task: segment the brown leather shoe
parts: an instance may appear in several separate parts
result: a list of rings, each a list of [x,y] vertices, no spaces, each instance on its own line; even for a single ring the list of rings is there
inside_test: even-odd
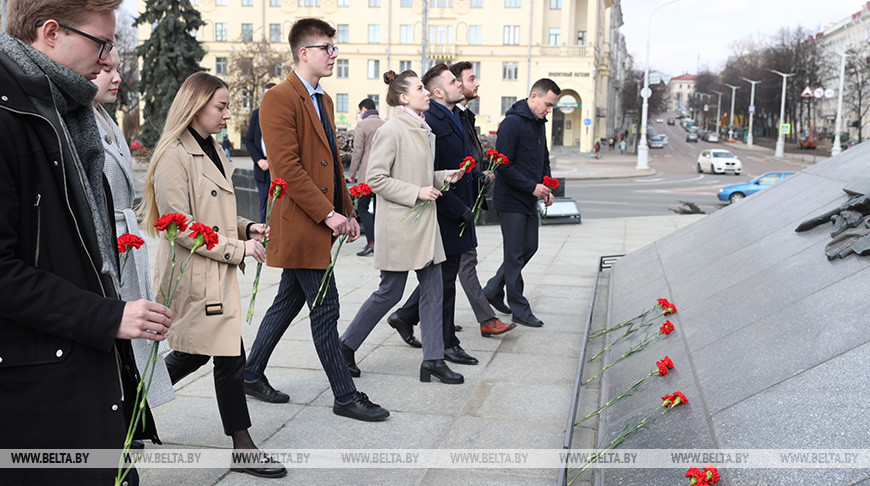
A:
[[[511,323],[506,323],[494,317],[485,323],[480,325],[481,335],[484,337],[501,334],[509,331],[515,328],[517,324]]]

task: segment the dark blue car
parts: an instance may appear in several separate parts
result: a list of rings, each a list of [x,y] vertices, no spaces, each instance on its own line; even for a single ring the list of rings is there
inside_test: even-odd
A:
[[[724,187],[718,192],[718,200],[734,203],[748,196],[780,181],[791,175],[796,173],[785,171],[783,172],[772,172],[766,173],[747,183],[731,185]]]

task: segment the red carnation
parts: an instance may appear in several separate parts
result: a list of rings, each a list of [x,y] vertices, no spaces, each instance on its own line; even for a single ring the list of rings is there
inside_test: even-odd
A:
[[[673,394],[666,395],[662,397],[663,403],[667,408],[669,408],[685,403],[689,402],[683,393],[678,391]]]
[[[685,476],[691,479],[690,485],[697,486],[706,486],[708,485],[706,472],[699,470],[698,468],[692,467],[686,472]]]
[[[280,199],[286,194],[287,190],[287,183],[281,178],[276,178],[272,180],[270,189],[269,194],[278,199]],[[276,193],[276,188],[278,189]]]
[[[663,376],[668,374],[668,366],[661,361],[658,361],[656,364],[659,371],[659,376]]]
[[[669,334],[674,330],[674,326],[672,322],[668,319],[660,328],[660,332],[665,335]]]
[[[185,231],[187,228],[187,221],[186,217],[178,213],[170,213],[162,216],[155,222],[154,227],[159,231],[164,231],[173,223],[175,223],[178,231]]]
[[[498,154],[499,160],[498,158],[498,163],[502,165],[505,165],[509,163],[509,159],[504,155],[502,154]]]
[[[359,183],[358,186],[362,195],[368,195],[372,194],[372,190],[370,186],[364,183]]]
[[[475,160],[474,158],[470,156],[466,156],[463,160],[463,162],[460,168],[464,170],[465,170],[466,173],[470,172],[475,166],[476,165]]]
[[[145,243],[143,239],[138,236],[128,233],[120,235],[117,239],[119,253],[125,253],[129,248],[138,249]]]
[[[210,250],[219,242],[219,238],[212,228],[198,222],[194,222],[191,226],[191,232],[188,236],[195,239],[195,244],[205,245],[208,250]],[[196,241],[200,236],[202,237],[202,241]]]
[[[705,467],[704,466],[703,470],[706,474],[707,481],[711,485],[719,481],[721,478],[716,467],[709,465]]]
[[[486,155],[491,158],[496,157],[500,155],[498,151],[494,149],[490,149],[486,151]]]
[[[559,185],[559,181],[548,176],[544,176],[542,182],[542,184],[549,188],[554,189],[558,187]]]
[[[659,298],[658,300],[657,298],[658,305],[663,308],[667,308],[670,307],[670,304],[668,300],[663,298]]]
[[[674,365],[671,359],[667,356],[666,356],[660,361],[663,363],[670,369],[671,369],[675,366]]]
[[[354,186],[349,189],[349,191],[352,197],[357,198],[355,197],[360,197],[361,193],[361,190],[359,186]]]

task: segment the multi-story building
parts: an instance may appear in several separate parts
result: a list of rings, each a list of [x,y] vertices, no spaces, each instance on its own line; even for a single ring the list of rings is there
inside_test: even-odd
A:
[[[480,98],[472,103],[481,133],[495,132],[507,109],[516,101],[527,97],[531,85],[539,78],[550,77],[562,88],[559,104],[546,127],[552,146],[579,146],[581,151],[589,151],[595,137],[604,137],[617,111],[608,101],[612,70],[620,67],[619,58],[626,49],[619,35],[615,50],[610,41],[621,23],[619,0],[430,0],[425,4],[420,0],[192,0],[206,24],[196,33],[207,53],[201,65],[214,75],[225,76],[231,53],[245,41],[267,39],[275,49],[289,49],[288,32],[296,18],[319,17],[337,28],[336,43],[340,49],[333,76],[321,82],[335,102],[337,128],[354,129],[358,102],[367,97],[374,99],[383,117],[389,117],[382,74],[390,69],[399,72],[411,68],[420,74],[436,62],[472,61],[481,83]],[[229,132],[235,146],[240,147],[240,133],[256,100],[237,108]],[[150,34],[151,27],[142,25],[139,31],[140,41]],[[284,79],[293,67],[287,66],[273,81]],[[144,0],[139,0],[139,9],[144,10]]]
[[[687,111],[689,106],[689,100],[695,91],[696,75],[686,74],[670,78],[668,85],[668,112],[674,112]]]

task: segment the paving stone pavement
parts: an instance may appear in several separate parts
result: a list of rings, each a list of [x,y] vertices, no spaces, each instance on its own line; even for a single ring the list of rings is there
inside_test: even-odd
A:
[[[248,403],[253,424],[250,430],[257,445],[267,449],[502,449],[558,449],[562,444],[582,337],[599,256],[633,251],[703,217],[698,214],[588,221],[580,225],[552,225],[540,227],[540,248],[524,271],[526,293],[536,314],[546,323],[542,328],[518,327],[502,337],[481,338],[465,295],[458,289],[456,322],[465,328],[458,334],[464,349],[481,361],[477,366],[450,365],[466,376],[464,385],[419,382],[420,350],[405,345],[391,327],[381,321],[356,355],[363,376],[355,380],[357,387],[390,411],[392,416],[382,423],[365,423],[337,416],[331,410],[333,398],[313,346],[306,309],[299,313],[278,345],[266,371],[272,385],[290,395],[289,404],[269,404],[249,398]],[[140,469],[142,484],[156,485],[173,484],[227,485],[244,484],[345,484],[420,485],[481,484],[552,485],[556,482],[557,469],[451,469],[447,468],[341,469],[288,468],[288,477],[277,481],[219,469]],[[149,451],[185,448],[231,448],[231,440],[223,435],[214,394],[211,365],[207,365],[176,385],[176,400],[153,410],[163,446],[147,445]],[[360,305],[378,285],[378,271],[372,267],[372,258],[355,256],[364,243],[360,241],[343,246],[335,269],[342,308],[339,330],[346,328]],[[263,267],[253,325],[241,324],[245,347],[249,351],[259,323],[274,296],[281,275],[278,269]],[[479,277],[484,283],[502,262],[501,237],[498,226],[479,227]],[[239,273],[242,307],[247,308],[255,267],[251,265],[245,275]],[[575,444],[591,447],[595,422],[577,429]],[[409,295],[416,282],[412,276],[405,289]]]

